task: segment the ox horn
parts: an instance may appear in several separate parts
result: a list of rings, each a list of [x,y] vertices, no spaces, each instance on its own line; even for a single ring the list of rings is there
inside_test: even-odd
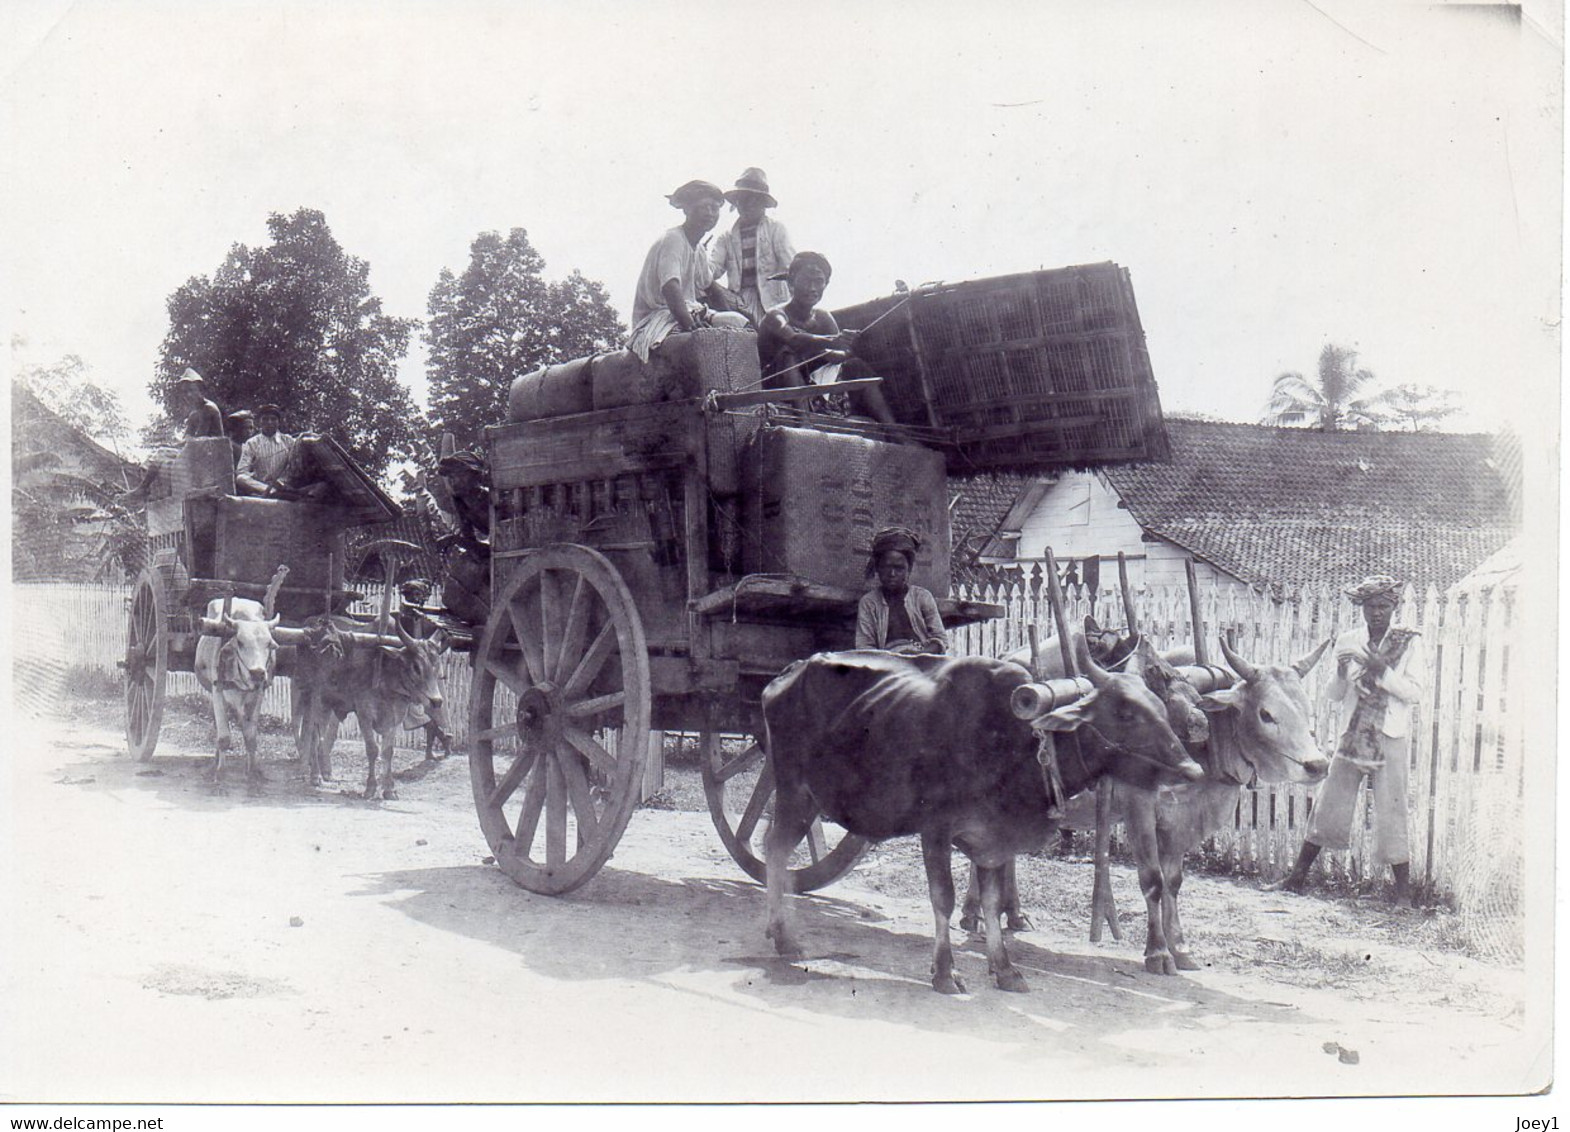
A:
[[[416,640],[407,633],[398,619],[394,618],[392,623],[398,637],[406,649],[416,647]]]
[[[1095,688],[1103,687],[1111,677],[1111,673],[1099,665],[1091,656],[1087,642],[1082,636],[1075,636],[1074,643],[1076,658],[1080,667]]]
[[[1326,650],[1333,641],[1328,637],[1317,648],[1294,663],[1292,666],[1300,678],[1306,678]]]
[[[1241,657],[1232,649],[1224,635],[1220,640],[1221,650],[1228,664],[1246,681],[1252,681],[1258,678],[1258,668]]]

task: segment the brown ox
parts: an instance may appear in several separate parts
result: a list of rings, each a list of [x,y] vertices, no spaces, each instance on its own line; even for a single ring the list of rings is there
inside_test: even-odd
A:
[[[365,798],[376,798],[378,755],[384,760],[380,788],[383,799],[397,798],[392,772],[395,733],[412,711],[445,731],[444,695],[439,666],[441,647],[436,641],[413,638],[395,621],[392,625],[401,643],[397,646],[352,647],[342,641],[343,632],[366,632],[366,624],[344,617],[316,617],[304,626],[305,640],[297,649],[293,673],[294,709],[301,722],[299,738],[301,758],[308,781],[313,785],[331,777],[331,749],[340,723],[351,710],[356,714],[368,759]]]
[[[920,659],[862,651],[818,654],[787,669],[762,694],[765,740],[776,778],[775,816],[766,839],[769,936],[782,956],[799,954],[785,918],[787,860],[817,814],[872,840],[920,835],[936,925],[932,986],[945,994],[964,991],[953,967],[948,924],[955,903],[949,848],[956,845],[972,860],[979,876],[990,971],[1001,990],[1029,989],[1004,948],[999,920],[1004,866],[1017,854],[1039,847],[1052,827],[1053,794],[1037,754],[1053,750],[1035,730],[1071,730],[1086,724],[1109,742],[1084,743],[1081,757],[1057,762],[1065,797],[1108,773],[1149,788],[1202,775],[1165,721],[1161,705],[1137,678],[1107,672],[1083,656],[1092,691],[1031,723],[1014,712],[1013,700],[1033,698],[1026,670],[1013,663],[974,657]]]

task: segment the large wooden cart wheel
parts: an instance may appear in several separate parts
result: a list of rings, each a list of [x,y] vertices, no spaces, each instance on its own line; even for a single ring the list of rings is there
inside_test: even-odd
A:
[[[758,742],[723,738],[715,732],[700,733],[703,786],[713,822],[729,854],[752,879],[765,882],[764,840],[772,813],[775,790],[772,764]],[[821,888],[840,878],[853,867],[870,843],[817,817],[789,861],[789,891],[800,893]]]
[[[600,553],[582,546],[547,547],[522,559],[497,596],[474,660],[475,672],[470,711],[470,777],[481,827],[500,867],[518,884],[534,893],[567,893],[587,882],[611,856],[635,806],[648,754],[651,694],[647,648],[638,612],[620,575]]]
[[[139,761],[149,760],[153,755],[159,736],[166,692],[169,642],[167,599],[161,577],[155,569],[145,569],[138,578],[128,607],[125,663],[126,733],[130,755]]]

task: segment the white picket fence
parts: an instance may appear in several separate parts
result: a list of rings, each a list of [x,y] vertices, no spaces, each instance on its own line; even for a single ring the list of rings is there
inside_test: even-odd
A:
[[[1429,694],[1417,707],[1409,753],[1413,875],[1481,917],[1520,915],[1524,854],[1520,813],[1524,792],[1526,739],[1515,589],[1508,587],[1474,594],[1406,593],[1397,621],[1422,631],[1429,661]],[[1212,662],[1220,662],[1219,635],[1230,632],[1237,653],[1256,663],[1291,663],[1361,620],[1361,613],[1336,591],[1308,591],[1285,603],[1239,588],[1202,591],[1200,617]],[[1206,846],[1213,855],[1240,870],[1273,878],[1285,873],[1295,858],[1311,807],[1313,787],[1269,786],[1243,791],[1234,820]],[[1036,624],[1042,641],[1056,633],[1045,590],[1023,582],[1013,586],[983,586],[958,595],[1005,606],[1004,618],[956,630],[957,652],[999,656],[1028,644],[1029,625]],[[1182,586],[1141,589],[1133,595],[1138,627],[1160,648],[1194,644],[1189,594]],[[1121,627],[1128,623],[1116,587],[1092,594],[1073,587],[1065,596],[1069,623],[1076,631],[1090,613],[1104,626]],[[1348,855],[1325,854],[1326,866],[1356,879],[1374,874],[1365,790]],[[1315,711],[1316,736],[1328,756],[1336,742],[1331,706],[1323,693],[1334,663],[1324,658],[1304,681]]]
[[[1523,850],[1520,816],[1526,745],[1519,660],[1514,640],[1515,591],[1508,588],[1475,595],[1408,594],[1399,620],[1421,629],[1428,647],[1431,693],[1419,706],[1410,749],[1413,876],[1482,916],[1518,914],[1521,899]],[[66,674],[74,669],[113,675],[124,651],[125,589],[77,584],[18,584],[12,589],[14,659],[18,700],[41,705],[61,694]],[[1256,663],[1289,663],[1354,623],[1358,613],[1338,592],[1311,592],[1285,603],[1236,589],[1204,592],[1200,613],[1213,661],[1218,659],[1217,639],[1231,631],[1238,652]],[[1208,844],[1210,854],[1241,872],[1278,877],[1290,864],[1302,839],[1313,788],[1268,786],[1243,792],[1234,820]],[[954,631],[957,652],[999,656],[1028,643],[1028,626],[1038,624],[1043,640],[1054,633],[1045,591],[1023,584],[967,590],[958,596],[1002,604],[1007,612],[1003,618]],[[1187,590],[1155,587],[1135,594],[1138,626],[1161,648],[1194,643]],[[1078,627],[1090,612],[1106,627],[1128,624],[1116,588],[1091,593],[1072,587],[1066,595],[1070,626]],[[444,660],[450,721],[461,739],[466,724],[470,671],[462,654]],[[1372,874],[1365,799],[1349,854],[1324,856],[1328,866],[1356,878]],[[1336,739],[1323,689],[1333,665],[1324,659],[1304,681],[1315,708],[1318,739],[1328,754]],[[288,719],[288,689],[282,680],[268,693],[262,710],[278,719]],[[171,674],[170,695],[197,692],[194,675]],[[420,732],[400,737],[409,746],[424,743]]]

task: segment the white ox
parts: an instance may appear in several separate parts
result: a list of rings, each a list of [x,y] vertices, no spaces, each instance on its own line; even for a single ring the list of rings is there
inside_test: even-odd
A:
[[[224,758],[230,743],[229,723],[231,715],[238,721],[246,750],[247,772],[251,779],[261,778],[257,760],[259,702],[275,671],[277,645],[272,631],[280,623],[280,617],[266,618],[261,604],[250,599],[232,599],[229,615],[225,617],[222,598],[209,601],[205,618],[222,626],[221,636],[203,634],[198,643],[194,668],[202,688],[210,693],[216,729],[216,756],[212,772],[213,782],[219,782]]]

